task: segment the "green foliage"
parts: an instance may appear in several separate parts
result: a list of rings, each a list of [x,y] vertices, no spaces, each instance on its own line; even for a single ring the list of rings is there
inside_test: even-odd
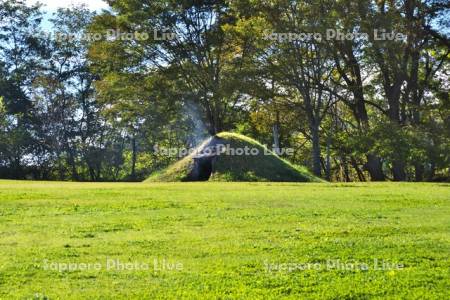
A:
[[[208,136],[223,131],[237,132],[252,137],[266,145],[279,144],[283,148],[294,148],[294,156],[287,157],[291,163],[310,167],[314,174],[335,180],[449,180],[450,151],[448,66],[450,57],[444,29],[445,7],[440,1],[291,1],[282,0],[182,1],[161,0],[142,2],[132,0],[108,1],[112,8],[97,15],[82,6],[58,10],[49,21],[58,35],[42,35],[43,10],[40,5],[28,6],[22,1],[5,0],[0,2],[0,92],[5,109],[1,113],[0,176],[10,178],[108,181],[143,180],[156,170],[161,170],[175,162],[175,158],[153,153],[154,146],[169,148],[190,148]],[[223,170],[219,180],[278,180],[260,170],[251,170],[244,159],[233,171]],[[370,34],[368,39],[317,39],[289,40],[289,34],[320,33],[325,38],[327,29]],[[375,28],[407,34],[408,40],[383,41],[372,38]],[[83,34],[109,35],[112,31],[133,36],[85,40]],[[181,163],[168,177],[183,178],[186,165]],[[154,33],[171,33],[170,37],[155,39]],[[270,39],[272,33],[282,35],[287,39]],[[263,160],[264,169],[270,168],[269,160]],[[64,40],[61,34],[73,37]]]

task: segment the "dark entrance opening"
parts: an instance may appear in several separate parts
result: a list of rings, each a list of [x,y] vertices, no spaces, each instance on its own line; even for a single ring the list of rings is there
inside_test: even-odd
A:
[[[212,173],[212,158],[210,157],[205,157],[207,158],[202,158],[197,160],[198,176],[198,181],[208,181]]]
[[[215,143],[211,142],[210,145],[201,150],[197,155],[193,157],[193,166],[189,175],[188,176],[186,181],[208,181],[215,170],[215,164],[218,157],[217,140]]]

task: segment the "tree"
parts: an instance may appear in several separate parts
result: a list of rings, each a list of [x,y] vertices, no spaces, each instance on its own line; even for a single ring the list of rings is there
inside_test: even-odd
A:
[[[147,38],[137,38],[125,41],[102,41],[94,45],[91,55],[92,60],[101,65],[104,70],[107,64],[111,67],[111,60],[120,61],[109,69],[117,74],[125,74],[131,71],[142,75],[151,74],[157,70],[161,72],[174,72],[190,92],[187,97],[201,109],[203,119],[207,125],[210,135],[224,130],[232,128],[233,111],[243,94],[236,92],[240,89],[235,85],[238,81],[240,62],[245,53],[234,47],[233,43],[229,43],[223,29],[225,25],[233,21],[233,17],[228,14],[229,9],[227,1],[189,1],[179,2],[160,0],[145,4],[132,1],[113,2],[112,7],[116,12],[114,15],[107,13],[97,18],[93,27],[96,32],[100,32],[106,35],[109,28],[127,33],[137,31],[137,36],[147,36]],[[107,55],[114,52],[118,54]]]
[[[21,1],[13,1],[7,0],[0,2],[0,18],[2,22],[0,26],[0,95],[6,108],[7,122],[6,126],[7,130],[3,164],[10,166],[13,178],[23,178],[23,169],[26,155],[34,152],[35,141],[29,130],[32,125],[31,104],[29,96],[36,66],[39,66],[40,60],[44,50],[40,36],[39,25],[41,21],[41,14],[39,5],[27,6]]]

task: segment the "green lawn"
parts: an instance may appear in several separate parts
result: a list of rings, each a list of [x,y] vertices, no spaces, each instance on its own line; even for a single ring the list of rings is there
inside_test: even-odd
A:
[[[381,184],[325,184],[225,183],[132,183],[64,183],[0,181],[0,299],[143,299],[174,298],[197,299],[278,299],[282,298],[341,299],[393,298],[406,299],[450,299],[450,184],[385,183]],[[117,263],[134,263],[124,271]],[[378,259],[378,267],[374,266],[374,259]],[[380,269],[383,260],[386,268]]]

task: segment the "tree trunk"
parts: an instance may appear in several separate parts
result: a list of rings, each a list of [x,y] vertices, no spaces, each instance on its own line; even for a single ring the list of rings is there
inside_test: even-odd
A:
[[[350,60],[350,64],[349,68],[351,77],[346,76],[344,69],[339,69],[344,78],[349,86],[354,98],[354,103],[348,103],[348,105],[353,110],[355,118],[360,126],[359,125],[359,130],[366,133],[370,128],[364,93],[363,83],[360,66],[358,61],[354,54],[352,46],[344,50]],[[385,181],[385,176],[383,172],[380,158],[370,152],[366,154],[367,161],[365,168],[369,173],[371,181]]]
[[[364,174],[359,167],[357,162],[355,158],[353,157],[351,157],[351,163],[353,167],[357,173],[359,181],[361,182],[365,182],[366,180]]]
[[[91,180],[92,181],[96,181],[96,177],[94,169],[90,166],[88,166],[90,176]]]
[[[405,163],[401,160],[396,160],[394,161],[393,162],[392,171],[393,173],[394,181],[404,181],[406,180]]]
[[[72,180],[77,181],[79,180],[79,176],[77,172],[75,160],[73,150],[71,149],[69,149],[68,156],[68,162],[71,167],[71,171],[72,175],[71,174]]]
[[[331,133],[329,134],[327,138],[326,156],[326,179],[329,181],[331,181],[331,153],[330,155],[331,149]]]
[[[320,177],[322,175],[321,172],[321,156],[320,141],[319,126],[316,124],[314,124],[311,129],[312,139],[312,158],[313,172],[316,176]]]
[[[281,152],[280,151],[279,133],[279,129],[278,124],[274,124],[272,130],[273,128],[273,137],[274,141],[273,148],[274,152],[278,155],[280,155]]]
[[[343,165],[344,174],[345,178],[345,182],[350,182],[351,180],[349,172],[348,164],[348,160],[347,162],[346,158],[344,158],[342,159]]]
[[[132,162],[130,178],[133,180],[136,180],[136,168],[137,154],[137,150],[136,139],[134,135],[133,134],[132,141]]]
[[[347,106],[352,110],[355,118],[359,126],[359,131],[366,132],[370,129],[369,123],[369,119],[366,107],[363,82],[363,78],[361,74],[360,60],[355,56],[356,50],[353,42],[349,42],[345,43],[338,43],[336,48],[340,51],[335,53],[335,59],[338,66],[338,70],[342,77],[346,82],[353,94],[354,102],[346,102]],[[368,152],[366,155],[367,159],[367,164],[365,164],[365,168],[369,173],[372,181],[384,181],[385,179],[380,161],[380,158],[373,154]],[[345,66],[341,68],[341,61],[345,61]]]
[[[58,177],[60,181],[64,181],[65,180],[65,176],[64,167],[62,162],[61,155],[62,154],[58,153]]]
[[[430,167],[430,169],[427,180],[429,181],[433,181],[435,176],[436,169],[436,165],[434,161],[432,161]]]
[[[385,176],[382,169],[382,164],[380,158],[372,154],[367,154],[367,162],[365,166],[365,169],[369,172],[371,179],[371,181],[385,181]]]
[[[424,167],[422,163],[418,162],[416,162],[415,165],[415,180],[416,182],[420,182],[423,181],[424,177]]]

